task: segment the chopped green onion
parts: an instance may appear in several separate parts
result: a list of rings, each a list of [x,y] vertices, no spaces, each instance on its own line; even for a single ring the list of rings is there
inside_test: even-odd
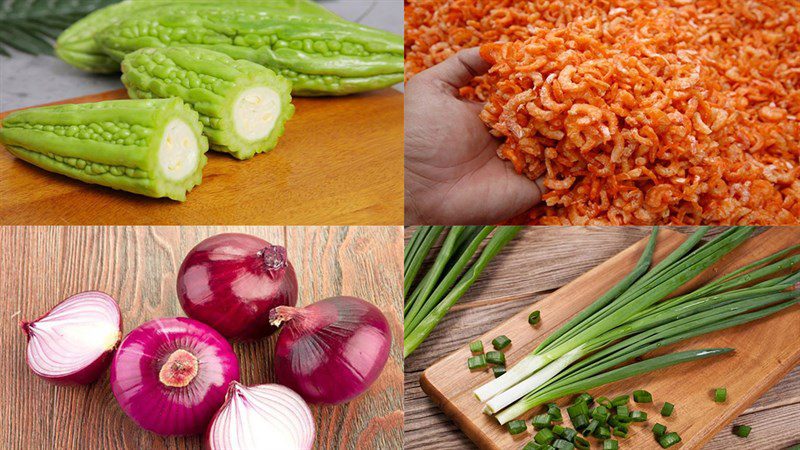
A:
[[[598,406],[592,410],[592,418],[603,424],[607,423],[608,419],[610,415],[607,408],[603,406]]]
[[[531,312],[528,318],[528,323],[531,325],[535,325],[540,322],[540,318],[541,314],[539,310]]]
[[[626,406],[618,406],[616,409],[616,415],[619,421],[623,422],[627,421],[624,419],[629,418],[629,408]]]
[[[618,427],[623,426],[627,426],[629,422],[624,422],[620,421],[618,417],[615,415],[611,415],[608,421],[608,425],[615,428]]]
[[[529,441],[523,448],[522,450],[541,450],[547,447],[545,447],[533,441]]]
[[[562,450],[572,450],[574,449],[574,445],[570,442],[562,439],[557,439],[552,445],[555,449]]]
[[[619,446],[618,441],[609,439],[603,442],[603,450],[618,450]]]
[[[623,426],[618,426],[613,429],[613,435],[617,437],[626,438],[627,438],[628,432],[629,431],[627,427]]]
[[[591,420],[584,430],[583,428],[582,434],[585,436],[588,436],[592,434],[600,425],[598,421],[596,420]]]
[[[573,442],[575,441],[576,437],[578,437],[578,432],[575,430],[571,428],[565,428],[561,436],[564,439],[568,441]]]
[[[589,419],[587,415],[585,414],[581,414],[573,418],[571,418],[572,423],[575,428],[575,429],[580,430],[584,428],[590,424]]]
[[[479,369],[483,369],[487,367],[487,361],[485,355],[481,354],[476,356],[470,357],[467,362],[468,362],[468,368],[471,370]]]
[[[501,336],[496,337],[492,342],[493,347],[497,350],[501,350],[505,348],[509,345],[511,344],[511,340],[506,336],[505,335],[501,335]]]
[[[637,390],[632,393],[635,403],[651,403],[653,399],[652,394],[645,390]]]
[[[564,432],[566,428],[560,425],[553,425],[551,429],[555,435],[559,437],[563,437]]]
[[[631,421],[634,422],[642,422],[646,421],[648,416],[646,412],[642,411],[633,411],[630,415]]]
[[[591,406],[593,404],[594,400],[592,396],[587,393],[581,393],[577,398],[574,403],[575,404],[582,403],[580,402],[585,403],[587,407]]]
[[[582,450],[586,450],[590,449],[590,445],[589,441],[588,441],[582,437],[576,435],[573,442],[576,448]]]
[[[540,444],[550,444],[555,438],[553,432],[548,428],[544,428],[537,433],[534,437],[534,441]]]
[[[629,401],[629,396],[627,395],[616,396],[611,402],[612,407],[624,406],[622,405],[627,405]]]
[[[473,354],[479,354],[484,352],[484,349],[482,341],[478,340],[479,341],[475,341],[470,344],[470,349]]]
[[[534,417],[532,421],[535,430],[539,430],[545,428],[551,428],[552,426],[549,414],[542,414]]]
[[[663,425],[659,423],[657,423],[653,426],[652,430],[654,434],[657,438],[659,438],[665,434],[667,430],[666,426]]]
[[[606,426],[600,426],[594,431],[593,436],[601,440],[610,438],[611,434],[610,429]]]
[[[726,388],[716,388],[714,398],[716,403],[722,403],[726,401],[727,397],[727,392]]]
[[[610,400],[606,397],[602,396],[598,398],[597,397],[596,402],[600,405],[601,405],[607,408],[607,409],[611,409],[613,405],[612,405]]]
[[[505,365],[506,359],[505,361],[505,356],[502,352],[496,351],[490,351],[486,353],[486,361],[491,364],[498,365]]]
[[[589,411],[588,407],[585,403],[581,402],[577,402],[567,408],[567,412],[571,419],[575,416],[580,415],[588,415]]]
[[[751,429],[751,427],[743,425],[736,425],[738,426],[734,426],[733,431],[734,434],[740,437],[744,437],[745,438],[749,436]]]
[[[527,430],[527,426],[525,420],[513,420],[508,423],[507,426],[509,433],[513,435],[519,434]]]
[[[665,417],[667,417],[671,416],[674,410],[674,405],[668,402],[665,402],[661,410],[661,415]]]
[[[658,439],[658,441],[662,448],[668,448],[682,441],[678,433],[671,432],[666,434],[665,434]]]
[[[557,422],[562,422],[563,420],[562,414],[560,409],[555,403],[551,403],[547,405],[547,414],[550,415],[552,421]]]
[[[495,378],[499,377],[506,373],[506,367],[504,366],[496,366],[491,369]]]

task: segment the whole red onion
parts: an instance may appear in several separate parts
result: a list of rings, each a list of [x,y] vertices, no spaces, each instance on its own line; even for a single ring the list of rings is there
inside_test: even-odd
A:
[[[257,237],[245,234],[228,233],[216,235],[201,242],[188,253],[180,268],[177,281],[178,296],[183,309],[188,316],[209,325],[228,338],[242,340],[260,338],[271,334],[277,329],[269,324],[269,311],[277,306],[284,305],[294,306],[297,301],[297,282],[294,270],[286,255],[286,250],[282,247],[273,245]]]
[[[189,435],[202,433],[217,410],[223,403],[228,385],[239,378],[238,362],[231,346],[221,335],[205,324],[186,318],[166,318],[149,321],[135,329],[124,338],[114,358],[111,368],[111,385],[112,391],[124,412],[143,428],[161,435]]]
[[[349,401],[364,392],[378,377],[387,360],[391,343],[391,333],[386,318],[376,306],[358,298],[341,296],[325,299],[302,308],[279,306],[269,315],[274,325],[283,325],[277,341],[274,366],[278,382],[296,391],[308,402],[334,404]]]
[[[59,384],[88,384],[96,381],[109,365],[114,351],[121,338],[122,328],[121,314],[118,305],[114,299],[105,293],[97,291],[88,291],[71,296],[54,307],[44,315],[33,321],[22,321],[20,325],[28,340],[26,356],[28,365],[35,374],[49,381]]]
[[[285,450],[310,450],[314,444],[315,430],[313,417],[308,406],[299,395],[287,387],[276,384],[266,384],[248,388],[234,381],[230,386],[224,403],[210,423],[206,436],[206,447],[211,450],[227,450],[267,448]]]

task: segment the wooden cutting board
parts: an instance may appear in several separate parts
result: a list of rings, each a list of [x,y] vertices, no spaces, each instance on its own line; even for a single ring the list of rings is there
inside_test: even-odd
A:
[[[0,146],[0,224],[56,225],[171,224],[273,224],[291,225],[356,224],[363,225],[400,224],[403,220],[403,95],[391,88],[366,94],[336,98],[295,98],[296,114],[286,125],[285,133],[274,150],[247,161],[239,161],[225,154],[209,151],[202,183],[187,194],[187,202],[181,203],[166,199],[154,199],[85,183],[41,169],[14,157]],[[124,89],[62,101],[56,103],[80,103],[127,98]]]
[[[610,397],[630,393],[637,389],[645,389],[653,393],[654,403],[647,405],[631,403],[632,410],[645,410],[649,417],[646,423],[632,425],[628,439],[620,441],[620,448],[643,450],[660,448],[653,438],[651,427],[659,422],[681,435],[683,442],[679,448],[698,449],[800,362],[800,306],[797,305],[765,319],[685,341],[654,352],[646,357],[690,349],[717,347],[734,347],[735,353],[675,366],[614,383],[590,391],[593,395]],[[491,349],[491,340],[503,333],[513,342],[505,352],[509,367],[532,351],[542,340],[625,276],[632,270],[646,243],[645,239],[625,250],[480,337],[486,348]],[[529,421],[528,433],[512,436],[493,419],[481,412],[482,405],[472,394],[474,389],[492,379],[491,371],[470,374],[465,364],[471,354],[467,345],[434,364],[423,373],[420,381],[422,389],[465,434],[482,449],[520,449],[533,435]],[[682,290],[691,289],[715,277],[794,244],[800,243],[800,228],[774,228],[747,241],[687,285]],[[661,229],[654,258],[658,262],[687,239],[684,234]],[[727,387],[728,401],[720,405],[713,401],[713,388]],[[669,418],[660,417],[659,411],[665,400],[675,404],[675,413]],[[542,322],[531,328],[526,317],[534,310],[541,310]],[[568,405],[568,399],[558,402],[560,406]],[[542,407],[532,410],[537,414],[543,411]]]

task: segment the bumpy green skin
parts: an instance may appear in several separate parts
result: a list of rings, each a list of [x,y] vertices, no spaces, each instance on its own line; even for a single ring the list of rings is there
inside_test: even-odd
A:
[[[232,9],[185,7],[179,5],[157,8],[140,17],[125,21],[98,34],[96,40],[107,54],[120,61],[126,54],[141,48],[192,45],[217,51],[238,59],[245,59],[265,66],[292,81],[294,95],[308,96],[319,95],[343,95],[386,87],[403,80],[403,38],[391,33],[348,22],[296,16],[277,11],[240,8]]]
[[[259,153],[271,150],[284,132],[284,123],[294,114],[294,107],[291,103],[291,83],[263,66],[244,60],[235,60],[224,54],[204,49],[189,47],[170,47],[161,49],[145,48],[127,55],[122,63],[123,81],[131,98],[160,98],[179,97],[192,106],[199,114],[212,149],[231,154],[241,160],[248,159]],[[263,139],[249,141],[238,135],[234,125],[233,108],[241,93],[252,87],[267,87],[278,93],[281,100],[281,112],[271,132]]]
[[[41,168],[86,182],[157,198],[166,197],[183,202],[188,191],[201,182],[202,170],[206,163],[207,140],[202,134],[198,114],[180,100],[176,98],[153,100],[118,100],[95,103],[62,105],[34,108],[13,113],[3,120],[0,130],[0,141],[10,153]],[[158,154],[165,125],[175,118],[180,118],[193,130],[199,146],[198,167],[182,180],[172,181],[166,178],[159,167]]]
[[[97,73],[111,73],[118,72],[120,68],[119,62],[105,54],[94,38],[97,33],[124,20],[134,17],[148,10],[165,5],[165,0],[126,0],[93,12],[69,27],[58,37],[55,47],[56,54],[64,61],[73,66],[82,70]],[[224,1],[227,8],[244,7],[276,8],[293,13],[326,18],[332,20],[341,20],[338,16],[310,0],[169,0],[172,5],[178,3],[204,5],[217,5]]]

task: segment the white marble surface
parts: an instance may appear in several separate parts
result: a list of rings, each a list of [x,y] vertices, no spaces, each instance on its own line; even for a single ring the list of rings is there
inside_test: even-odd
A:
[[[12,50],[12,58],[0,56],[0,112],[115,89],[123,87],[117,75],[100,75],[84,73],[51,56],[41,56],[35,57]],[[403,3],[399,0],[320,0],[321,4],[345,18],[371,26],[402,34],[403,28]]]

